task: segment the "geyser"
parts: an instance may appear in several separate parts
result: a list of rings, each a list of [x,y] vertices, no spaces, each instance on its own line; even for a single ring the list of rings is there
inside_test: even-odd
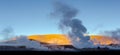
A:
[[[53,14],[61,16],[59,17],[60,19],[59,26],[60,28],[64,33],[66,35],[70,38],[72,45],[77,48],[88,48],[89,46],[89,48],[93,46],[93,44],[90,40],[90,37],[88,36],[84,36],[84,35],[87,31],[87,30],[84,26],[83,24],[82,26],[82,21],[78,19],[73,18],[77,15],[78,11],[78,10],[74,8],[60,2],[55,2],[54,5],[54,10]]]

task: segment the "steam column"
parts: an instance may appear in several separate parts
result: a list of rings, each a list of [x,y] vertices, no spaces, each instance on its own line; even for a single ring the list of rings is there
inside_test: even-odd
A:
[[[85,36],[82,34],[86,33],[87,29],[83,26],[81,21],[77,19],[72,19],[70,22],[71,31],[69,33],[70,38],[72,41],[73,46],[77,48],[88,48],[92,47],[93,43],[92,45],[92,42],[88,42],[90,41],[90,37],[89,36]]]

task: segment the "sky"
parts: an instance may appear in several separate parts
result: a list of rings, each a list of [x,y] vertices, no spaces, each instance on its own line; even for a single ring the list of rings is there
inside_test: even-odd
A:
[[[55,18],[50,15],[50,14],[53,10],[53,7],[52,2],[56,0],[0,0],[0,32],[6,27],[11,26],[14,30],[14,34],[17,35],[25,35],[42,34],[53,34],[61,33],[61,32],[58,28],[57,20],[58,22],[58,20],[52,18]],[[79,12],[75,18],[80,19],[83,23],[83,24],[87,29],[90,34],[94,34],[98,33],[102,31],[109,30],[115,30],[116,28],[120,28],[120,23],[119,25],[120,17],[120,1],[118,0],[60,0],[60,1],[65,3],[79,10]]]

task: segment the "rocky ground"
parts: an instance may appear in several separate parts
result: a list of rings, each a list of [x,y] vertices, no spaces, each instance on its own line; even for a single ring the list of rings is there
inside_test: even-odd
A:
[[[80,51],[91,51],[104,50],[110,50],[107,48],[99,48],[101,47],[95,48],[87,48],[79,49],[71,48],[67,48],[58,46],[56,47],[54,46],[50,47],[50,46],[48,47],[52,50],[50,51],[77,51],[75,50]],[[17,46],[19,47],[13,46],[0,46],[0,51],[40,51],[38,50],[30,48],[26,48],[25,46]],[[39,50],[41,51],[43,50]]]
[[[34,49],[30,49],[26,48],[23,46],[18,47],[12,46],[0,46],[0,51],[34,51]]]

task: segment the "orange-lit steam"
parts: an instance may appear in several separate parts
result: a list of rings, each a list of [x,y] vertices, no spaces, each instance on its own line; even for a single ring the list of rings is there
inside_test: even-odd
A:
[[[60,45],[71,45],[72,43],[71,44],[69,37],[68,39],[65,35],[59,34],[50,34],[46,35],[32,35],[27,38],[33,40],[40,42],[51,44]],[[118,43],[118,41],[110,37],[103,36],[99,35],[91,35],[90,38],[90,40],[92,40],[96,46],[96,44],[106,45],[113,44],[114,42],[114,44]]]
[[[119,41],[114,39],[114,38],[106,36],[98,35],[91,35],[91,37],[90,37],[92,41],[93,41],[96,46],[96,44],[105,45],[114,44],[118,44],[119,42]]]

